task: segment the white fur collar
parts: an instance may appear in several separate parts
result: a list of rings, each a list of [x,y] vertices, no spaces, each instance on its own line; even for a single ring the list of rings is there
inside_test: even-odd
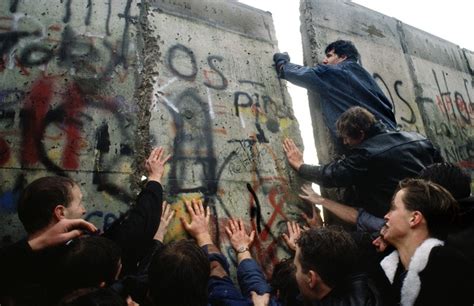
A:
[[[401,289],[401,298],[400,305],[405,306],[413,306],[420,291],[421,283],[419,276],[419,273],[424,270],[428,262],[428,259],[432,249],[437,246],[444,245],[443,241],[433,238],[429,238],[422,243],[416,250],[410,261],[409,267]],[[393,283],[395,274],[399,263],[399,256],[398,251],[394,251],[383,259],[380,264],[390,282]]]

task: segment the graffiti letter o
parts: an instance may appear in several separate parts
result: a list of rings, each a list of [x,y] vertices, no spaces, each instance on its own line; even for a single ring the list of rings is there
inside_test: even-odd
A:
[[[191,81],[195,79],[197,72],[197,66],[196,59],[192,50],[181,44],[178,44],[173,46],[168,50],[167,55],[167,63],[170,70],[176,75],[186,80]],[[174,63],[174,59],[177,57],[176,52],[180,51],[189,57],[190,63],[191,61],[192,68],[191,72],[182,72],[177,69]]]

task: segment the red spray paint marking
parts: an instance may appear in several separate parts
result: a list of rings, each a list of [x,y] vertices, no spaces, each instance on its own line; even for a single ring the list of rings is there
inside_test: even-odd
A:
[[[22,153],[22,163],[26,166],[31,166],[35,164],[39,161],[39,148],[38,144],[43,135],[45,127],[44,124],[44,120],[49,108],[53,92],[53,78],[45,77],[38,80],[34,83],[30,92],[25,100],[24,107],[23,130]]]
[[[81,132],[79,128],[79,118],[82,110],[85,104],[78,86],[74,83],[68,87],[67,92],[63,95],[64,103],[66,106],[66,125],[65,129],[67,137],[63,157],[62,164],[64,168],[73,170],[79,168],[79,152],[82,141]]]

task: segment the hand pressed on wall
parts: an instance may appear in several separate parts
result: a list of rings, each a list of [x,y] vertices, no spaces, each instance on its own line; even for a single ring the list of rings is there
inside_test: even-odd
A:
[[[236,220],[230,219],[225,229],[229,237],[233,249],[237,251],[241,251],[245,249],[249,250],[250,246],[254,240],[255,236],[255,231],[251,231],[248,235],[242,220],[240,218]]]
[[[292,139],[288,138],[286,138],[283,143],[284,152],[285,152],[288,161],[290,165],[294,170],[298,171],[300,167],[304,164],[303,155],[296,145]]]
[[[168,227],[171,221],[175,214],[175,212],[171,207],[165,200],[162,205],[163,214],[162,212],[160,223],[158,228],[154,236],[154,239],[163,242],[165,236],[167,232]]]
[[[284,240],[287,245],[291,250],[296,251],[296,242],[299,238],[301,234],[302,230],[298,224],[296,222],[292,221],[288,221],[287,224],[288,234],[284,233],[283,234],[282,236]]]
[[[145,168],[148,173],[148,181],[156,181],[161,183],[161,179],[164,173],[164,168],[166,163],[171,157],[171,155],[164,155],[164,151],[163,147],[157,147],[159,148],[154,148],[147,159],[145,163]]]
[[[182,216],[180,219],[185,229],[197,242],[199,246],[202,246],[213,243],[210,235],[209,230],[210,210],[208,206],[205,210],[201,200],[193,199],[192,198],[191,202],[185,201],[186,208],[191,217],[191,222],[188,223]]]

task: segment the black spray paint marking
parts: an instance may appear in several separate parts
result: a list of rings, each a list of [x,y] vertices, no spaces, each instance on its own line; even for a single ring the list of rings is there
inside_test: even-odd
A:
[[[261,225],[262,219],[261,212],[261,208],[259,200],[255,192],[252,187],[248,182],[246,185],[248,190],[251,194],[254,200],[255,206],[252,206],[250,214],[252,218],[256,217],[256,222],[257,232],[261,234],[262,229]]]
[[[209,67],[219,75],[221,79],[221,85],[214,85],[206,81],[204,84],[205,86],[218,90],[223,90],[227,88],[228,84],[228,82],[224,75],[215,65],[213,61],[214,60],[221,62],[224,58],[222,56],[214,55],[210,55],[212,56],[208,56],[207,60]]]
[[[10,0],[10,11],[11,13],[15,13],[17,10],[18,5],[19,1],[20,0]]]
[[[67,0],[66,2],[65,11],[66,9],[65,14],[65,15],[63,19],[64,24],[65,23],[68,23],[71,17],[71,6],[72,0]]]
[[[192,50],[181,44],[177,44],[168,49],[166,58],[168,67],[172,73],[178,76],[183,79],[190,81],[194,81],[196,77],[198,69],[197,66],[196,59]],[[184,54],[189,58],[189,62],[191,63],[192,69],[190,73],[181,72],[175,67],[174,60],[177,56],[177,52]]]
[[[90,25],[90,23],[92,12],[92,0],[88,0],[87,5],[87,14],[85,19],[85,23],[86,25]]]

